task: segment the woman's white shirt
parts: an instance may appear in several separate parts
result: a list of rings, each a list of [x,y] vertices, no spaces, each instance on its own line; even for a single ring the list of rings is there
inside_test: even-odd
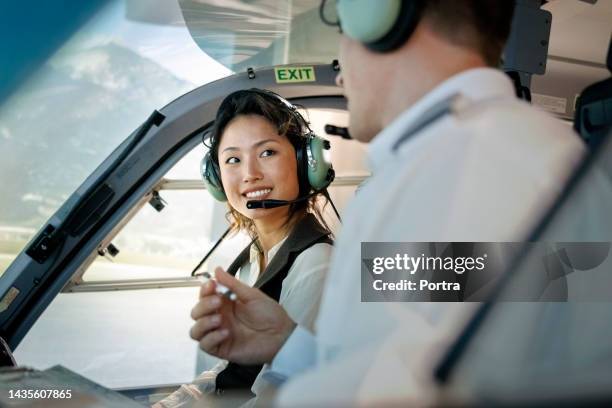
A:
[[[298,255],[283,281],[279,302],[295,322],[314,333],[314,321],[317,315],[325,277],[332,251],[332,245],[325,243],[320,243],[312,246]],[[250,286],[254,285],[261,272],[259,260],[260,253],[255,245],[251,245],[249,263],[240,268],[237,274],[237,278]],[[269,263],[274,257],[286,239],[285,238],[269,250],[267,258]]]
[[[332,252],[332,245],[325,243],[318,243],[300,253],[295,260],[283,282],[279,301],[293,321],[315,334],[314,326],[322,296],[325,278]],[[269,365],[265,364],[255,381],[251,390],[255,395],[259,395],[263,388],[269,386],[269,382],[262,378],[263,373],[269,370]]]
[[[282,284],[279,302],[285,309],[290,317],[300,326],[314,333],[314,325],[318,312],[323,290],[325,278],[332,252],[332,245],[325,243],[318,243],[303,251],[297,256]],[[185,384],[161,402],[160,406],[176,408],[200,398],[202,394],[214,392],[217,374],[225,369],[227,361],[222,360],[212,368],[204,372],[194,379],[193,384]],[[251,244],[249,262],[241,267],[235,276],[240,280],[252,287],[261,273],[259,259],[261,255],[256,246]],[[257,395],[259,390],[267,386],[267,382],[261,379],[263,372],[270,368],[266,363],[253,384],[252,391]],[[273,259],[287,238],[287,237],[268,250],[267,265]]]

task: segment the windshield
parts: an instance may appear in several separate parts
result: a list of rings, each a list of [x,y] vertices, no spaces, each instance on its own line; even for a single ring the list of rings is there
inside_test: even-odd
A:
[[[77,32],[22,86],[0,107],[0,173],[4,191],[0,198],[0,274],[4,271],[41,226],[100,163],[155,109],[159,109],[177,97],[199,86],[232,74],[232,72],[199,49],[189,34],[177,1],[114,0],[109,2],[100,12]]]

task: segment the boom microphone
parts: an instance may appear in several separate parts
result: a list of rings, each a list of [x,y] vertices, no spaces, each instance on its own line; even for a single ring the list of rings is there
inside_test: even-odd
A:
[[[257,209],[262,208],[266,209],[279,207],[307,200],[315,195],[320,193],[320,191],[316,191],[316,192],[300,198],[293,200],[278,200],[274,199],[264,200],[255,200],[247,201],[246,205],[248,209]]]
[[[327,134],[339,136],[344,139],[353,139],[350,135],[347,127],[340,127],[329,124],[326,124],[324,129]]]

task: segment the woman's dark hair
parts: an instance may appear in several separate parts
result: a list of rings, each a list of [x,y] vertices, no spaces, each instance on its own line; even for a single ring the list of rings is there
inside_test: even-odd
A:
[[[222,102],[217,112],[215,120],[208,139],[205,145],[210,148],[212,162],[219,170],[218,150],[224,131],[231,121],[237,117],[245,115],[257,115],[266,119],[276,128],[279,135],[286,136],[296,151],[302,150],[311,130],[308,123],[295,107],[278,95],[270,91],[253,88],[248,90],[239,90],[228,95]],[[323,218],[321,211],[316,204],[317,195],[308,200],[291,204],[289,208],[289,216],[285,227],[290,228],[307,212],[315,214],[319,221],[326,229],[330,230]],[[231,207],[228,202],[229,210],[226,217],[233,226],[235,231],[244,230],[254,239],[258,237],[252,221]],[[300,170],[296,168],[299,185],[299,195],[304,196],[310,193],[310,186],[304,176],[300,174]]]

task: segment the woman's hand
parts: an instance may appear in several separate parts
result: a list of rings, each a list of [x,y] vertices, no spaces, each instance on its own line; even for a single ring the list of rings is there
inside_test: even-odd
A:
[[[210,354],[240,364],[258,364],[271,362],[295,327],[295,324],[279,304],[259,290],[244,284],[220,268],[216,268],[215,273],[217,282],[224,285],[237,295],[237,299],[233,301],[216,293],[216,282],[211,280],[201,286],[199,302],[192,309],[191,316],[196,322],[190,330],[190,336],[199,343],[201,349]]]

